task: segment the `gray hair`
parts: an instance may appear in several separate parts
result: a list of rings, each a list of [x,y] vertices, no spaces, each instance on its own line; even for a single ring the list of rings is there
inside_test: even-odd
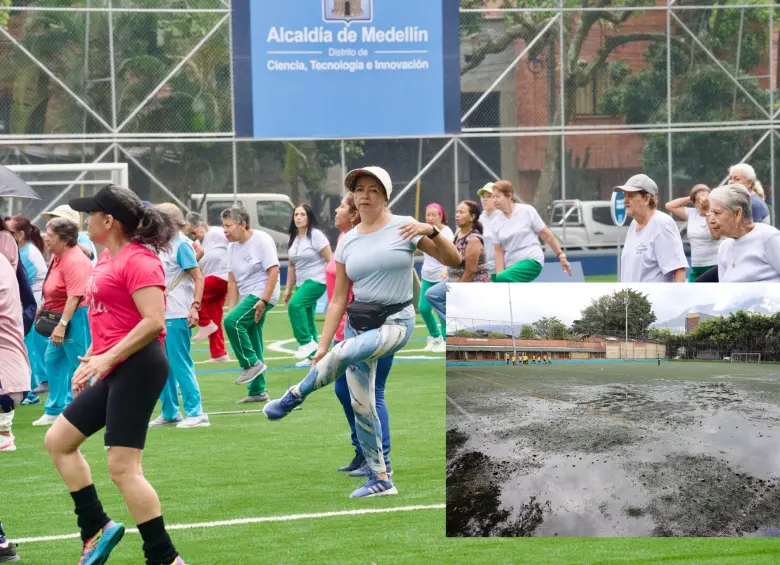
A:
[[[248,229],[250,227],[249,220],[249,215],[247,211],[240,205],[233,205],[228,209],[224,210],[221,214],[221,219],[231,219],[238,224],[245,222]]]
[[[78,241],[78,225],[68,219],[60,217],[54,217],[45,226],[61,239],[62,239],[69,248],[77,245]]]
[[[186,223],[195,228],[203,226],[208,227],[206,222],[203,217],[199,213],[195,212],[191,212],[186,215]]]
[[[729,175],[733,174],[734,172],[738,172],[745,176],[747,180],[754,182],[758,179],[757,178],[754,168],[750,165],[746,163],[739,163],[734,165],[729,168]]]
[[[736,213],[738,209],[742,211],[742,219],[744,223],[750,223],[753,221],[752,214],[751,196],[748,190],[741,184],[730,184],[715,188],[710,194],[710,201],[714,200],[720,202],[729,212]]]

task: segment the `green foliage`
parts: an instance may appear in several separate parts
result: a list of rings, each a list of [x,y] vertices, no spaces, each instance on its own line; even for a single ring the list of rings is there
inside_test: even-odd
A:
[[[532,324],[533,330],[540,339],[553,340],[563,340],[572,339],[573,335],[570,329],[561,321],[556,317],[543,317]]]
[[[519,339],[536,339],[537,337],[536,333],[534,329],[531,325],[527,324],[523,325],[519,335]]]
[[[631,289],[625,289],[592,300],[589,306],[582,310],[582,318],[573,322],[572,331],[578,335],[602,335],[613,336],[624,335],[626,331],[626,299],[628,303],[628,332],[630,337],[639,338],[648,336],[649,326],[656,321],[656,316],[646,295]]]

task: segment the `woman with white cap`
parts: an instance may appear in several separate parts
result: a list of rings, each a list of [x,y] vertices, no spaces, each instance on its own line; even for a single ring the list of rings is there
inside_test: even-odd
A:
[[[714,189],[710,195],[711,211],[708,217],[709,226],[714,236],[725,237],[718,251],[718,282],[780,282],[780,231],[770,225],[754,222],[752,215],[752,196],[742,184],[730,184]]]
[[[613,191],[624,191],[626,213],[633,218],[628,231],[621,257],[620,282],[686,282],[686,269],[688,265],[679,231],[674,221],[669,215],[657,210],[658,190],[656,183],[646,175],[641,174],[631,177],[624,185],[614,187]]]
[[[78,246],[81,250],[90,260],[94,266],[97,261],[97,251],[94,243],[90,240],[87,232],[81,230],[82,224],[80,218],[80,214],[67,205],[60,205],[50,211],[45,212],[41,214],[41,218],[47,223],[52,219],[56,217],[64,218],[76,224],[79,230],[78,235]]]
[[[493,191],[494,183],[487,183],[477,191],[483,210],[479,217],[479,221],[483,228],[483,236],[487,265],[491,274],[495,274],[495,253],[493,237],[493,225],[496,219],[503,213],[496,208],[493,196]]]
[[[335,381],[345,370],[355,416],[358,439],[370,471],[369,480],[350,495],[353,499],[398,493],[387,472],[382,450],[382,431],[377,412],[374,393],[377,360],[401,349],[408,341],[414,329],[413,293],[411,272],[414,252],[418,249],[434,257],[447,267],[460,265],[460,257],[453,243],[440,235],[434,226],[417,222],[411,217],[393,215],[387,207],[393,186],[389,174],[380,167],[367,167],[351,171],[345,178],[345,187],[353,193],[362,222],[341,238],[336,250],[336,288],[328,308],[318,350],[312,361],[312,369],[300,383],[290,388],[283,397],[266,405],[263,412],[270,420],[282,419],[303,402],[309,394]],[[344,341],[328,351],[345,310],[348,315]],[[355,300],[346,305],[350,284]]]
[[[703,184],[698,184],[692,188],[688,197],[681,197],[666,203],[666,210],[683,220],[687,220],[687,236],[691,246],[691,268],[688,274],[687,282],[695,282],[697,278],[716,266],[721,239],[713,237],[707,223],[707,214],[710,208],[709,200],[710,190],[708,186]],[[693,207],[685,206],[693,202]]]
[[[503,180],[493,184],[492,191],[495,206],[501,212],[492,222],[492,238],[494,243],[496,271],[495,282],[530,282],[537,278],[542,270],[544,262],[544,252],[539,242],[540,237],[550,247],[560,261],[562,269],[571,277],[571,267],[555,236],[545,225],[535,208],[529,205],[514,202],[514,189],[510,182]]]

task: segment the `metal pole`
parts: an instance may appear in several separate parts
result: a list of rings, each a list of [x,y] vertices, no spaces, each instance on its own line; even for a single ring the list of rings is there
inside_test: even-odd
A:
[[[419,221],[420,217],[420,209],[421,187],[421,178],[418,178],[416,185],[415,212],[414,218]],[[418,144],[418,158],[417,171],[420,171],[422,168],[423,146],[423,139],[419,137]]]
[[[625,324],[626,346],[626,358],[628,358],[628,289],[625,289]]]
[[[561,173],[560,177],[561,181],[561,198],[564,202],[564,210],[566,210],[566,147],[564,134],[566,123],[565,98],[565,69],[564,46],[564,23],[565,19],[562,12],[559,12],[559,61],[560,69],[559,80],[561,121],[560,126],[560,159]],[[567,222],[564,216],[563,224],[562,241],[561,243],[564,253],[567,248],[566,226]],[[563,9],[563,0],[559,0],[559,8]],[[540,213],[545,214],[544,209]]]
[[[83,79],[84,89],[82,93],[86,99],[87,90],[89,82],[89,53],[90,43],[89,39],[90,29],[91,15],[88,11],[85,15],[85,44],[84,67],[84,74]],[[87,113],[86,110],[83,112],[82,125],[83,132],[86,136],[87,130]],[[86,143],[82,143],[82,157],[81,162],[85,163]],[[84,189],[82,185],[80,189],[80,197],[84,197]],[[86,5],[87,8],[91,7],[91,0],[87,0]]]
[[[453,167],[454,179],[454,198],[453,219],[454,217],[454,211],[456,210],[460,200],[459,197],[459,151],[458,153],[459,144],[455,143],[453,146],[453,159],[454,163]]]
[[[777,78],[775,75],[776,70],[774,60],[774,43],[773,36],[774,32],[773,9],[769,9],[769,75],[770,73],[769,96],[771,123],[773,131],[774,129],[776,114],[774,110],[774,90],[776,87],[775,82]],[[770,143],[770,173],[771,195],[770,221],[776,224],[776,202],[777,194],[775,182],[775,137],[772,133]]]
[[[668,174],[667,179],[668,184],[667,189],[667,201],[673,200],[673,190],[672,186],[673,180],[672,163],[673,159],[672,152],[672,135],[671,131],[672,117],[672,105],[671,82],[672,78],[671,55],[671,2],[667,3],[666,18],[666,51],[667,81],[667,157]]]
[[[234,76],[233,39],[232,17],[228,24],[228,33],[230,60],[230,64],[229,68],[230,72],[231,104],[232,128],[233,133],[232,138],[232,168],[233,200],[234,206],[238,201],[238,177],[237,154],[237,147],[235,137],[235,128],[236,114],[235,107]],[[232,10],[232,1],[229,6]]]
[[[745,8],[740,10],[740,23],[739,27],[737,47],[735,67],[735,78],[739,79],[741,54],[741,42],[743,37]],[[736,111],[737,89],[736,86],[734,89],[732,111]],[[770,62],[771,60],[771,33],[770,31]],[[770,91],[772,88],[770,84]],[[772,29],[770,24],[770,30]],[[770,70],[771,68],[771,62],[770,64]],[[771,105],[770,110],[771,112]]]
[[[512,342],[513,356],[517,355],[516,349],[516,345],[514,328],[512,306],[511,294],[511,290],[512,284],[507,283],[508,296],[509,300],[510,324],[510,330],[512,338]]]
[[[345,141],[341,139],[340,146],[341,172],[341,180],[342,178],[341,186],[341,190],[342,198],[346,193],[346,187],[344,186],[343,179],[345,179],[347,174],[347,170],[345,150]]]
[[[108,21],[109,47],[110,79],[111,93],[112,129],[113,133],[117,131],[117,102],[116,83],[115,60],[113,25],[113,14],[110,10],[107,15]],[[117,144],[114,144],[113,153],[113,159],[115,163],[119,161],[119,148]],[[109,10],[112,8],[112,0],[108,0],[108,6]]]

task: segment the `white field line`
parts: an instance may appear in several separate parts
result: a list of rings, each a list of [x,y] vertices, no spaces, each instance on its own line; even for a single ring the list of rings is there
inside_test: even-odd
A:
[[[222,527],[272,522],[281,522],[301,520],[363,515],[418,511],[423,510],[438,510],[445,509],[445,504],[402,506],[390,508],[360,509],[318,513],[282,515],[278,516],[270,516],[183,524],[166,525],[166,529],[170,531]],[[80,533],[70,534],[23,538],[10,540],[17,544],[47,542],[80,539]],[[138,529],[128,529],[126,533],[137,534]]]
[[[445,399],[450,402],[455,408],[469,420],[473,422],[475,421],[475,418],[454,400],[451,396],[447,394]]]

